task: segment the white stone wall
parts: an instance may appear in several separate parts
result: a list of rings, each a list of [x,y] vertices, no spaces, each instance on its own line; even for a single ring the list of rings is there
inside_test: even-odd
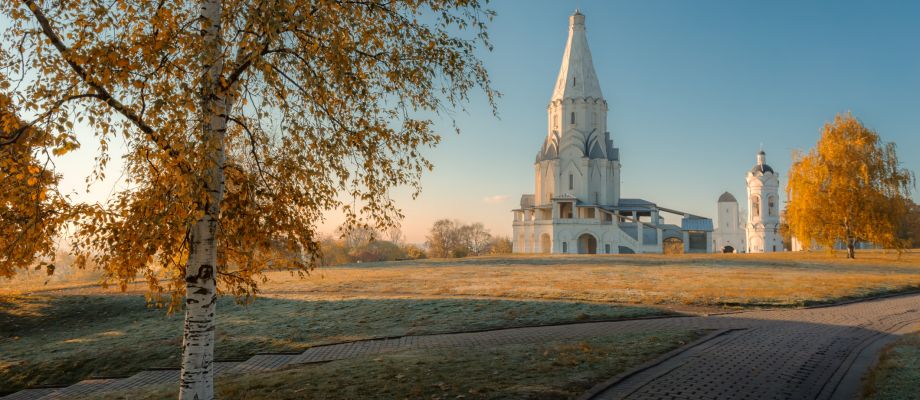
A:
[[[740,212],[738,203],[734,201],[717,202],[717,215],[716,219],[717,223],[712,235],[712,252],[722,252],[725,247],[729,246],[734,249],[736,253],[742,253],[746,251],[746,236],[743,222],[740,218]]]

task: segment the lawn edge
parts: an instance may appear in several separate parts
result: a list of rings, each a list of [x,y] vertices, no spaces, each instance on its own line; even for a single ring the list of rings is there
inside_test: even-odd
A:
[[[863,302],[870,302],[894,297],[915,295],[920,294],[920,287],[912,286],[903,290],[895,290],[878,294],[861,297],[844,297],[839,301],[818,302],[813,304],[800,306],[791,305],[787,306],[769,306],[761,308],[749,308],[737,310],[701,314],[701,316],[713,316],[739,314],[758,311],[768,311],[797,310],[814,309],[834,307]]]

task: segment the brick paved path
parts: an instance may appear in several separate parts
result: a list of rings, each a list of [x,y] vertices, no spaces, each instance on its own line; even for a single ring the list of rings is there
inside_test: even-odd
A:
[[[300,354],[260,354],[242,362],[217,362],[217,375],[247,374],[268,371],[291,365],[337,360],[360,356],[398,351],[452,347],[475,347],[585,338],[621,333],[697,329],[727,330],[725,332],[657,364],[599,386],[586,395],[585,399],[709,399],[732,398],[763,399],[810,399],[845,398],[856,392],[859,379],[884,341],[893,337],[892,333],[920,320],[920,294],[831,307],[795,310],[757,311],[706,317],[682,317],[509,329],[481,332],[399,337],[314,347]],[[72,399],[100,392],[124,392],[155,384],[178,381],[178,370],[149,370],[124,379],[89,379],[64,388],[29,389],[4,397],[4,400],[47,399]]]
[[[710,317],[709,321],[721,321],[710,326],[722,328],[743,328],[730,331],[687,350],[658,364],[598,386],[582,399],[851,399],[857,397],[862,376],[871,365],[882,345],[920,320],[920,294],[832,307],[799,310],[765,311]],[[696,323],[675,321],[677,325]]]

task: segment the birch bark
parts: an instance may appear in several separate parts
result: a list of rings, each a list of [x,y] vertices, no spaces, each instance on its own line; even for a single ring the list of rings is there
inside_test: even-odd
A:
[[[206,203],[202,205],[203,216],[196,222],[190,231],[190,250],[186,273],[186,308],[183,343],[183,354],[180,378],[180,399],[195,400],[209,400],[214,398],[213,384],[214,380],[213,357],[215,341],[216,281],[218,220],[224,185],[223,169],[224,159],[224,138],[227,122],[225,93],[220,87],[220,77],[223,67],[223,55],[221,31],[222,0],[201,0],[202,45],[201,116],[203,148],[207,153],[209,162],[201,183],[207,193]]]

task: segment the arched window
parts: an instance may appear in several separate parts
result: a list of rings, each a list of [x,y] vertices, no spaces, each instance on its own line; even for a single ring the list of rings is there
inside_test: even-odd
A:
[[[569,190],[573,190],[573,174],[569,174]]]
[[[776,200],[774,196],[769,196],[768,201],[768,215],[771,216],[775,215]]]
[[[751,212],[753,217],[759,217],[760,215],[760,198],[757,196],[753,196],[751,202]]]
[[[575,112],[571,112],[570,117],[570,123],[573,124],[575,123]]]
[[[577,86],[576,85],[577,79],[577,77],[573,77],[573,87]]]

